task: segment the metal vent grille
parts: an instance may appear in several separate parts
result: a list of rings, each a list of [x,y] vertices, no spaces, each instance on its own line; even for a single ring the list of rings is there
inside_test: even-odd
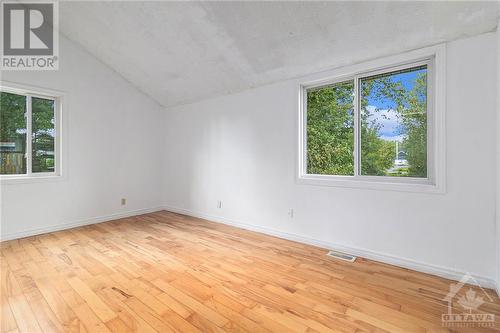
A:
[[[328,256],[345,261],[352,262],[354,262],[355,261],[357,257],[347,254],[335,251],[332,250],[327,253]]]

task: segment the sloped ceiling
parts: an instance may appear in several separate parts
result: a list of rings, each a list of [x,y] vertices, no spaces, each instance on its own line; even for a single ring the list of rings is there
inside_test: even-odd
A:
[[[359,61],[493,30],[497,23],[499,2],[160,2],[114,2],[61,2],[60,7],[60,22],[61,32],[85,48],[163,106],[172,106],[196,101]]]

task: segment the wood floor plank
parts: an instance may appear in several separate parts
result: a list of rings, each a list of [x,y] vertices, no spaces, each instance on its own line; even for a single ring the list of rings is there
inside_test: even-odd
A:
[[[220,327],[224,326],[228,321],[227,319],[215,311],[211,309],[195,299],[179,290],[169,284],[161,280],[157,280],[153,282],[166,293],[195,312],[196,313],[200,313],[202,316],[215,324]]]
[[[74,325],[76,317],[72,307],[69,307],[60,294],[54,286],[51,281],[45,278],[35,280],[37,287],[54,313],[58,319],[62,326],[69,327]]]
[[[19,282],[25,296],[41,328],[45,332],[65,332],[59,320],[52,310],[31,276],[24,270],[19,270],[15,272],[16,278]]]
[[[116,314],[93,292],[84,282],[77,277],[69,278],[68,282],[77,293],[89,304],[91,308],[95,313],[102,321],[106,322],[115,318]]]
[[[0,243],[0,293],[1,319],[0,332],[138,332],[142,333],[171,332],[339,332],[346,333],[369,332],[425,333],[466,332],[475,333],[500,332],[500,301],[493,291],[471,286],[464,287],[451,304],[453,311],[462,311],[458,298],[470,290],[484,298],[480,310],[496,315],[495,327],[442,327],[440,316],[448,310],[444,299],[453,281],[360,258],[354,264],[328,258],[324,249],[182,215],[162,211],[48,234]]]
[[[8,298],[10,307],[17,323],[17,326],[20,332],[32,333],[33,332],[42,332],[42,331],[34,315],[32,310],[24,296],[25,295],[18,295],[16,296],[12,296]]]
[[[87,329],[89,332],[104,333],[110,333],[110,331],[107,327],[96,315],[92,310],[86,302],[73,309],[76,315]]]
[[[128,298],[133,296],[128,295],[126,296],[119,292],[113,289],[104,288],[98,291],[98,293],[106,303],[117,315],[120,320],[133,332],[155,333],[157,331],[152,327],[148,323],[132,310],[123,302]],[[107,322],[108,327],[115,319]]]
[[[170,326],[170,324],[164,321],[160,315],[140,301],[136,297],[132,297],[125,300],[125,303],[130,310],[134,312],[152,327],[158,332],[175,332],[174,328]]]
[[[0,305],[1,309],[1,313],[0,328],[1,332],[8,332],[12,331],[17,330],[17,324],[9,304],[7,297],[3,297],[3,294],[2,296]]]

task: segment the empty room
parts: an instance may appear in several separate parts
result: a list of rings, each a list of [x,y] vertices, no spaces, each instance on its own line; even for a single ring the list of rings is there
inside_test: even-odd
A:
[[[396,333],[500,332],[500,1],[103,1],[1,0],[0,8],[0,333],[113,332],[279,332]]]

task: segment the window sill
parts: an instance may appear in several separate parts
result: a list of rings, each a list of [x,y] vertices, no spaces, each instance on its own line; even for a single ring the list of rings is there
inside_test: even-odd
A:
[[[339,176],[317,175],[301,175],[296,179],[296,183],[302,185],[325,186],[349,188],[359,189],[376,190],[428,193],[445,194],[445,189],[443,184],[438,185],[427,179],[409,178],[374,177],[360,176]]]
[[[4,185],[25,184],[32,183],[53,182],[62,181],[66,178],[60,175],[49,175],[27,176],[10,176],[2,175],[0,178],[0,185]]]

